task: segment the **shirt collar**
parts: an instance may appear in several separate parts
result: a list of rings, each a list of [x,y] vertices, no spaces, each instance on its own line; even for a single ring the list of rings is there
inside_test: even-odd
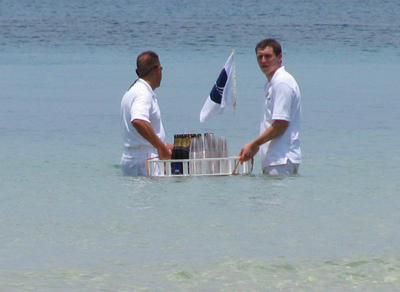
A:
[[[280,76],[280,73],[285,71],[285,67],[283,66],[281,66],[281,67],[277,69],[277,70],[274,74],[272,78],[270,83],[274,82],[274,81],[278,76],[279,74]]]
[[[267,98],[268,96],[268,91],[269,89],[272,85],[276,78],[278,78],[278,75],[281,75],[279,74],[285,71],[285,68],[286,67],[282,66],[276,70],[274,74],[271,80],[272,81],[268,81],[268,78],[265,84],[264,88],[267,93]]]
[[[146,87],[149,91],[153,97],[154,99],[156,96],[156,95],[152,88],[148,83],[147,81],[141,78],[139,78],[138,81],[139,82],[145,85]]]

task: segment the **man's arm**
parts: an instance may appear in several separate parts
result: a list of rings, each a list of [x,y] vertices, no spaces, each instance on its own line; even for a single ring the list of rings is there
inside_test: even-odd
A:
[[[167,146],[156,134],[150,122],[138,119],[136,119],[132,121],[132,124],[141,136],[157,149],[159,156],[159,158],[164,160],[171,159],[171,151]]]
[[[290,122],[285,120],[275,120],[272,125],[265,130],[260,136],[253,141],[245,145],[241,150],[240,155],[242,162],[247,161],[254,157],[258,151],[260,146],[265,143],[278,137],[284,133],[288,127]]]

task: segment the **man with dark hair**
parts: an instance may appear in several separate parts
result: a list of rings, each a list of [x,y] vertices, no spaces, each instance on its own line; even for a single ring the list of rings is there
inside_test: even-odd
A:
[[[165,143],[165,133],[161,117],[161,113],[154,90],[160,86],[162,78],[162,69],[157,53],[150,51],[145,51],[137,57],[137,67],[136,71],[138,78],[124,95],[121,102],[121,119],[123,143],[124,148],[121,160],[121,164],[122,170],[125,175],[146,175],[146,159],[158,156],[161,159],[171,159],[172,144]]]
[[[302,158],[300,147],[299,135],[301,114],[301,97],[299,87],[293,76],[288,73],[282,65],[282,52],[281,45],[275,39],[266,39],[259,42],[255,49],[257,60],[260,68],[267,78],[265,89],[266,96],[263,108],[263,113],[260,125],[260,135],[254,140],[243,147],[239,155],[242,161],[246,161],[252,158],[260,150],[263,173],[271,175],[292,174],[298,173],[298,169]]]

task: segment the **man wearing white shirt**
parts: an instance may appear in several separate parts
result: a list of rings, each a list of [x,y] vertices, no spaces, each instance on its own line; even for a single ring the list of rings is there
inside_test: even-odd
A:
[[[255,49],[258,63],[261,70],[267,77],[267,82],[265,86],[265,92],[266,94],[260,126],[260,135],[254,140],[243,147],[239,155],[242,161],[246,161],[253,158],[256,153],[260,150],[263,173],[271,175],[292,174],[298,173],[298,169],[302,158],[299,137],[301,113],[301,97],[299,87],[293,76],[288,73],[282,65],[282,51],[281,46],[276,40],[270,39],[265,39],[257,44]]]
[[[162,69],[157,53],[150,51],[146,51],[139,55],[137,59],[137,67],[136,72],[139,77],[124,95],[121,102],[121,120],[123,143],[123,152],[121,160],[121,167],[124,174],[134,176],[147,174],[146,167],[146,159],[158,156],[161,159],[171,159],[172,144],[165,143],[165,133],[162,121],[160,108],[154,90],[160,86],[162,78]]]

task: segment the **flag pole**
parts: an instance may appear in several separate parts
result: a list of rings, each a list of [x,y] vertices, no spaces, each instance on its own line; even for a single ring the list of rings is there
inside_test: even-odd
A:
[[[234,63],[233,74],[233,97],[234,102],[232,104],[233,109],[234,127],[234,134],[233,132],[234,138],[233,136],[236,145],[237,143],[237,126],[236,107],[236,99],[237,95],[236,84],[236,59]],[[232,53],[235,54],[235,50],[236,49],[232,48]],[[237,166],[236,167],[237,169]]]

